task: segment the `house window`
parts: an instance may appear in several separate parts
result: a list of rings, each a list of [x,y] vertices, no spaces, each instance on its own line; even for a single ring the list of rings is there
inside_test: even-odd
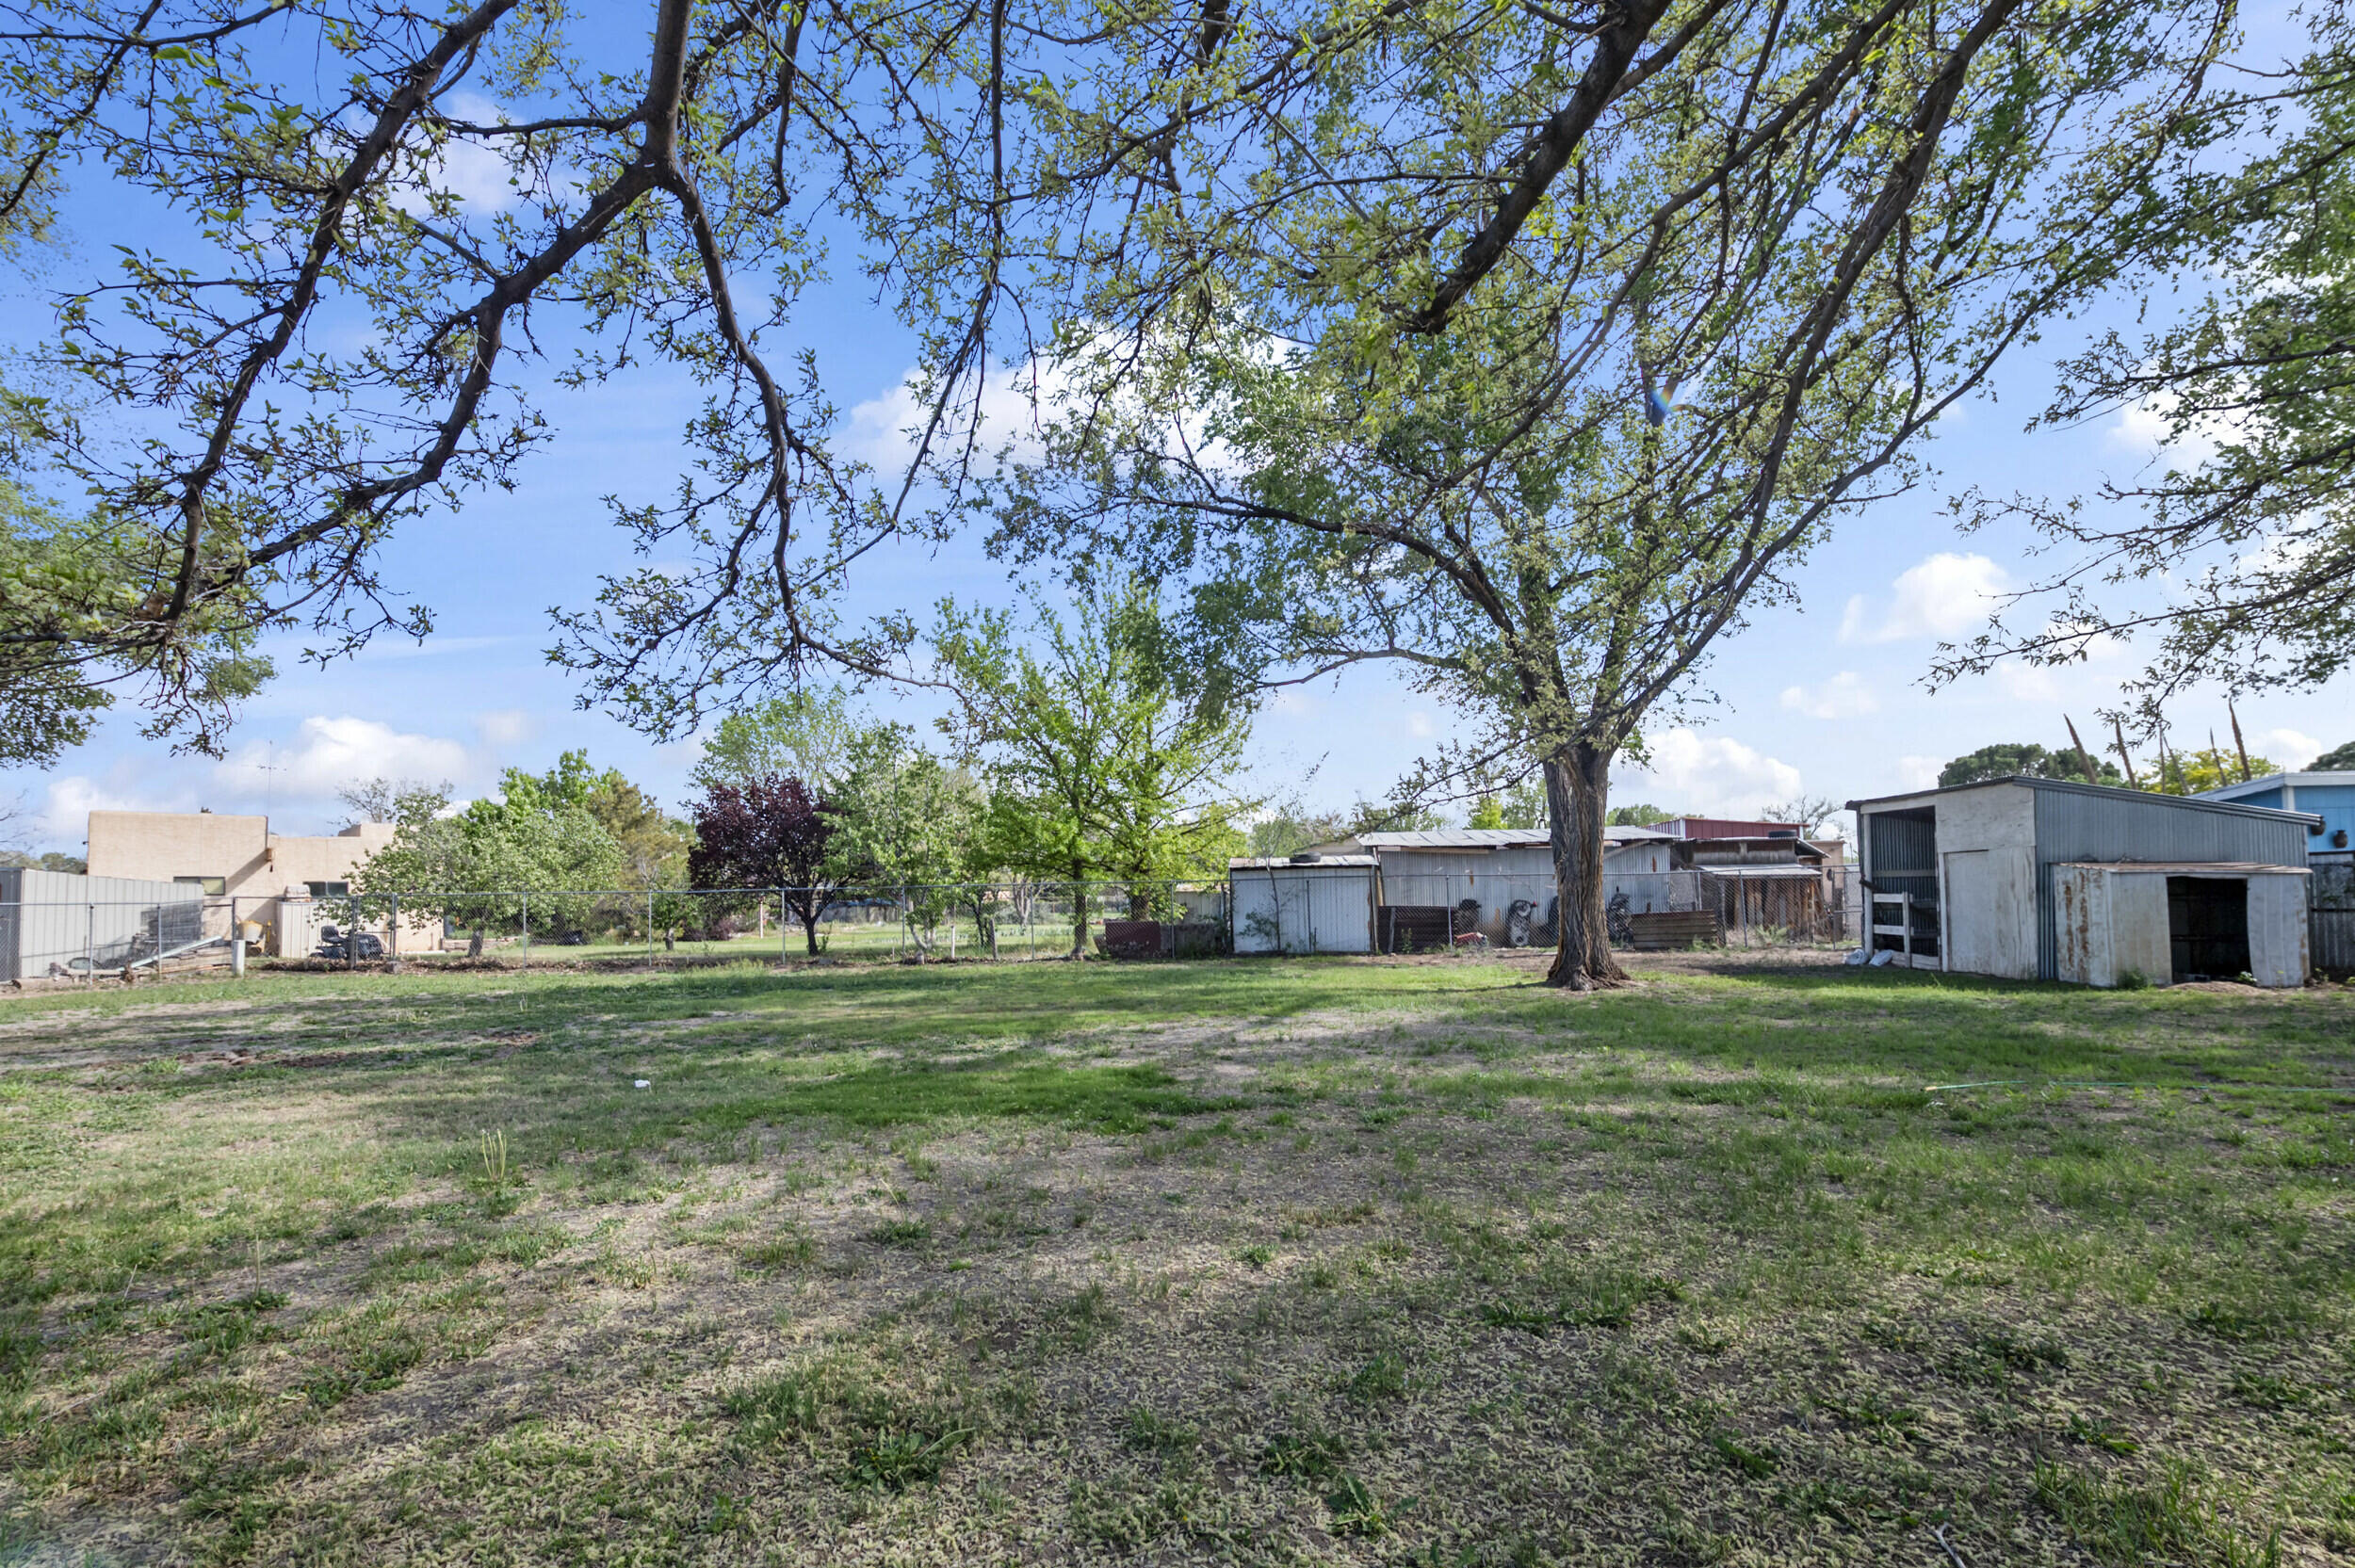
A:
[[[349,883],[343,881],[306,882],[307,890],[314,898],[338,898],[349,897]]]
[[[179,876],[172,879],[174,885],[196,886],[204,897],[223,897],[226,892],[226,881],[224,877]]]

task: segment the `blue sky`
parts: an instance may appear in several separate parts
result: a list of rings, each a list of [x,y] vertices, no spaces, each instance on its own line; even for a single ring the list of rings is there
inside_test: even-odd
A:
[[[672,803],[682,800],[696,744],[656,745],[601,715],[577,711],[571,679],[545,662],[551,606],[578,607],[633,558],[600,498],[610,492],[645,498],[664,489],[680,462],[679,427],[694,401],[685,383],[638,380],[544,396],[561,436],[527,461],[517,491],[473,496],[461,512],[404,525],[382,557],[386,583],[432,606],[439,630],[423,647],[396,639],[324,671],[299,662],[300,638],[274,648],[284,673],[249,707],[223,760],[178,755],[139,736],[138,715],[125,707],[52,770],[0,770],[0,802],[23,800],[19,836],[35,849],[78,849],[93,807],[269,812],[284,832],[328,831],[340,819],[336,785],[378,774],[450,780],[463,795],[487,790],[506,765],[540,768],[567,747],[621,768]],[[1721,649],[1698,685],[1715,697],[1653,735],[1652,767],[1619,770],[1613,797],[1708,813],[1746,813],[1801,791],[1843,800],[1924,784],[1946,758],[1998,740],[2064,741],[2064,711],[2093,739],[2092,716],[2132,667],[2132,650],[2066,671],[2006,671],[1932,694],[1920,684],[1936,642],[1973,631],[1993,594],[2036,575],[2022,531],[1958,535],[1943,513],[1947,495],[1974,484],[2065,495],[2150,461],[2148,422],[2127,414],[2075,430],[2022,432],[2053,390],[2053,365],[2076,340],[2057,334],[2018,352],[1995,390],[1941,426],[1933,481],[1847,524],[1797,572],[1798,603],[1768,609]],[[1262,716],[1252,749],[1252,791],[1336,805],[1381,793],[1454,722],[1449,712],[1377,671],[1360,669],[1324,685],[1285,691]],[[885,454],[913,339],[854,284],[834,288],[802,317],[852,445]],[[969,537],[933,552],[901,551],[859,580],[850,610],[925,609],[942,595],[1003,603],[1015,587]],[[2240,712],[2251,749],[2292,767],[2355,736],[2355,683],[2345,679],[2317,693],[2249,699]],[[92,276],[115,242],[153,218],[101,186],[84,186],[70,202],[71,248],[47,265],[50,283]],[[35,280],[0,279],[0,342],[28,344],[48,329],[48,296]],[[2177,745],[2204,745],[2210,725],[2230,745],[2222,696],[2209,691],[2175,706]],[[922,723],[934,710],[925,701],[873,691],[873,710]]]

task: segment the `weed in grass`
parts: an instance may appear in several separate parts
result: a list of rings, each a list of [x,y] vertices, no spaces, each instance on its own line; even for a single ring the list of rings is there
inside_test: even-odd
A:
[[[1200,1482],[1189,1478],[1145,1479],[1129,1473],[1102,1479],[1076,1481],[1071,1490],[1066,1524],[1072,1538],[1131,1553],[1172,1535],[1220,1534],[1217,1507]]]
[[[845,1478],[851,1484],[901,1490],[918,1481],[936,1481],[946,1462],[955,1449],[973,1440],[975,1434],[970,1428],[956,1428],[942,1431],[884,1431],[852,1440],[845,1465]]]
[[[1613,1328],[1625,1328],[1642,1306],[1656,1302],[1678,1302],[1685,1300],[1681,1285],[1660,1275],[1607,1269],[1583,1278],[1567,1290],[1558,1312],[1559,1320],[1567,1325]]]
[[[2069,1433],[2072,1440],[2120,1457],[2131,1456],[2140,1451],[2141,1444],[2132,1434],[2110,1425],[2106,1420],[2091,1419],[2073,1412],[2069,1419]]]
[[[2129,1479],[2111,1480],[2096,1473],[2057,1461],[2038,1459],[2034,1467],[2036,1499],[2095,1558],[2117,1568],[2189,1560],[2209,1568],[2278,1568],[2282,1559],[2279,1527],[2253,1541],[2226,1522],[2211,1494],[2189,1465],[2175,1460],[2166,1463],[2155,1479],[2138,1484]]]
[[[1394,1513],[1362,1479],[1345,1472],[1336,1475],[1324,1498],[1335,1535],[1373,1538],[1389,1535],[1394,1529]]]
[[[905,1219],[885,1221],[867,1232],[868,1239],[883,1246],[899,1247],[919,1246],[932,1237],[931,1225],[921,1220]]]
[[[1311,1430],[1301,1433],[1279,1433],[1270,1439],[1259,1453],[1259,1467],[1263,1474],[1306,1479],[1326,1479],[1337,1476],[1348,1458],[1345,1446],[1338,1436]]]
[[[1763,1479],[1776,1473],[1780,1467],[1780,1457],[1772,1447],[1764,1445],[1752,1446],[1745,1443],[1730,1433],[1721,1431],[1710,1434],[1708,1441],[1712,1449],[1730,1466],[1753,1479]]]
[[[1200,1444],[1199,1427],[1162,1414],[1146,1406],[1130,1406],[1124,1418],[1122,1440],[1129,1447],[1169,1454],[1192,1453]]]
[[[1407,1390],[1408,1373],[1405,1360],[1393,1351],[1380,1352],[1352,1374],[1342,1384],[1343,1392],[1356,1401],[1369,1402],[1401,1396]]]
[[[1264,1269],[1275,1256],[1274,1249],[1263,1244],[1254,1244],[1240,1249],[1236,1254],[1239,1260],[1255,1270]]]
[[[2212,1300],[2200,1303],[2187,1316],[2192,1325],[2218,1338],[2236,1343],[2260,1342],[2297,1337],[2310,1326],[2314,1315],[2312,1305],[2300,1301],[2280,1298],[2256,1301],[2226,1301]]]
[[[723,1394],[721,1408],[739,1420],[739,1440],[755,1451],[796,1441],[838,1453],[841,1475],[853,1485],[901,1490],[915,1482],[934,1480],[956,1450],[977,1441],[982,1425],[964,1398],[917,1398],[902,1395],[845,1358],[820,1358]]]

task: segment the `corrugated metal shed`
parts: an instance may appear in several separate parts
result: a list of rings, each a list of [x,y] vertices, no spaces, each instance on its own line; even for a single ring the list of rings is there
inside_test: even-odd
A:
[[[2308,842],[2305,819],[2286,813],[2223,802],[2039,780],[2035,794],[2038,897],[2038,961],[2041,978],[2057,978],[2057,939],[2051,867],[2067,862],[2224,863],[2303,868]]]
[[[1911,894],[1917,931],[1925,922],[1934,929],[1941,968],[2026,978],[2081,977],[2091,972],[2082,930],[2063,948],[2064,902],[2070,921],[2120,919],[2152,928],[2118,940],[2166,945],[2183,909],[2207,909],[2206,894],[2153,892],[2148,884],[2174,878],[2222,878],[2245,883],[2249,937],[2278,955],[2289,942],[2268,925],[2294,900],[2300,909],[2296,962],[2304,962],[2303,875],[2311,816],[2271,809],[2055,780],[2017,777],[1846,803],[1859,814],[1867,879],[1876,897]],[[2134,887],[2093,875],[2055,877],[2064,865],[2143,871]],[[2115,964],[2163,977],[2138,946],[2134,962]],[[2233,921],[2242,919],[2241,895],[2233,894]],[[2270,873],[2299,872],[2293,883]]]
[[[1371,855],[1324,855],[1313,861],[1238,859],[1229,862],[1229,880],[1234,915],[1234,951],[1239,954],[1366,953],[1373,950],[1374,857]]]
[[[200,886],[164,881],[86,876],[30,868],[0,868],[0,982],[48,977],[54,970],[83,974],[92,965],[103,971],[197,939],[201,934],[203,894]]]

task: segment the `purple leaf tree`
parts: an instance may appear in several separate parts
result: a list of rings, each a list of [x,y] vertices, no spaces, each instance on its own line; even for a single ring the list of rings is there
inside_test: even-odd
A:
[[[772,888],[780,890],[784,909],[803,923],[809,956],[819,955],[818,922],[836,885],[827,859],[838,808],[811,793],[800,778],[771,773],[740,785],[714,782],[694,811],[697,843],[689,859],[690,882],[697,888]]]

